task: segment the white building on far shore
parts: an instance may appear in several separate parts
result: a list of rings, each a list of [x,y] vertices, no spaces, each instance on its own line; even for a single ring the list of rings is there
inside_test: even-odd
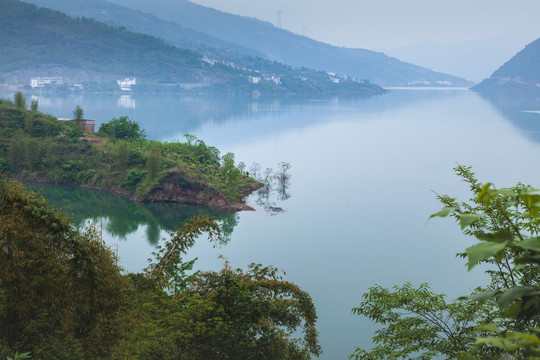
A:
[[[126,77],[126,78],[119,80],[117,80],[117,83],[121,90],[130,91],[132,86],[136,85],[136,78],[130,78]]]
[[[63,78],[61,77],[32,77],[30,80],[30,86],[33,88],[39,87],[43,87],[45,85],[51,84],[55,85],[59,85],[63,84]]]

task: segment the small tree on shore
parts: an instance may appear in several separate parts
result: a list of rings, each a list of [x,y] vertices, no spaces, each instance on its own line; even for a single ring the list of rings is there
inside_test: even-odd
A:
[[[84,112],[82,108],[78,105],[77,105],[73,112],[73,116],[74,118],[77,122],[78,124],[82,119],[83,121],[84,116]]]
[[[39,103],[38,99],[32,99],[31,102],[31,111],[38,111]]]
[[[23,93],[19,91],[20,92],[15,93],[14,98],[14,106],[17,108],[22,109],[26,109],[26,99]]]

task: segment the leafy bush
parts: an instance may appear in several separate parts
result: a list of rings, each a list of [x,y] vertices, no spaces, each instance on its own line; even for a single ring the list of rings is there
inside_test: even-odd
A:
[[[123,116],[119,118],[114,118],[107,123],[103,123],[99,128],[98,135],[111,137],[115,139],[131,140],[146,139],[146,134],[144,130],[141,130],[139,124],[135,122],[130,120],[127,116]]]
[[[367,293],[359,307],[353,309],[354,313],[366,316],[383,326],[374,337],[375,346],[369,352],[358,347],[350,359],[374,359],[405,358],[411,354],[418,354],[425,358],[440,356],[462,359],[540,359],[540,191],[519,183],[514,187],[497,189],[490,183],[480,183],[469,167],[459,166],[454,170],[469,186],[473,197],[467,202],[460,202],[447,195],[437,196],[445,208],[430,217],[453,217],[466,235],[476,238],[476,243],[465,250],[459,257],[466,259],[469,271],[482,264],[491,280],[490,284],[476,288],[470,295],[448,304],[444,300],[444,296],[430,292],[426,284],[415,290],[410,284],[390,290],[375,286]]]
[[[143,179],[143,175],[141,171],[138,169],[133,169],[128,172],[122,184],[125,187],[134,187]]]

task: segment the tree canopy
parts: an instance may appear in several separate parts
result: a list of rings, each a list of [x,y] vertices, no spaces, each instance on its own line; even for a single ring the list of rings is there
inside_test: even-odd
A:
[[[469,271],[483,263],[491,280],[489,284],[480,286],[471,293],[452,303],[446,303],[444,295],[432,293],[426,285],[415,288],[409,284],[389,290],[376,286],[370,289],[359,306],[353,309],[353,313],[366,316],[383,326],[373,338],[374,346],[371,350],[357,348],[350,358],[359,359],[381,359],[394,358],[407,359],[414,356],[424,359],[440,356],[462,359],[540,359],[540,235],[540,195],[536,189],[522,184],[509,188],[496,189],[493,184],[479,182],[469,167],[459,166],[454,170],[469,186],[473,197],[467,202],[460,202],[447,195],[437,196],[445,207],[430,218],[452,216],[466,235],[477,238],[477,243],[458,256],[466,260]]]
[[[129,120],[129,117],[124,116],[117,118],[113,118],[110,122],[104,123],[100,126],[98,134],[101,135],[109,136],[115,139],[128,140],[146,139],[146,134],[144,130],[141,130],[139,124],[133,121]]]
[[[247,270],[233,269],[227,261],[221,271],[193,272],[194,259],[187,261],[182,258],[204,232],[217,244],[223,242],[221,231],[213,219],[205,217],[195,217],[185,222],[157,249],[149,266],[139,274],[125,274],[117,265],[116,257],[101,240],[99,232],[91,226],[79,233],[68,218],[56,209],[49,209],[45,199],[12,180],[0,176],[0,322],[0,359],[30,352],[33,359],[217,359],[306,359],[321,354],[315,326],[317,317],[311,296],[293,283],[282,279],[278,270],[270,266],[251,264]]]

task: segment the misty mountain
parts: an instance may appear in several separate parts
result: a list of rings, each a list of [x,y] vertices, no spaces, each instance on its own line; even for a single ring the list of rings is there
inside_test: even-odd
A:
[[[490,78],[483,81],[472,89],[484,93],[510,92],[540,92],[540,38],[529,44],[493,73]]]
[[[67,84],[91,82],[97,91],[116,89],[116,79],[124,77],[137,77],[139,81],[136,87],[141,90],[161,90],[176,91],[190,89],[195,91],[252,94],[254,90],[262,94],[266,93],[283,94],[345,92],[372,94],[385,92],[376,85],[350,78],[331,78],[328,74],[307,69],[297,69],[249,56],[243,64],[213,61],[192,50],[178,48],[152,36],[130,32],[125,27],[117,28],[83,17],[75,19],[60,12],[15,0],[0,0],[0,72],[0,77],[6,82],[27,84],[31,76],[62,76]]]
[[[489,77],[501,64],[523,48],[524,44],[517,44],[514,38],[499,38],[484,40],[463,42],[439,43],[431,41],[426,41],[419,43],[382,51],[389,55],[414,64],[438,71],[451,74],[468,79],[475,82],[479,82]]]
[[[73,17],[85,17],[116,27],[123,27],[130,31],[154,36],[180,48],[190,49],[208,55],[214,55],[218,52],[232,51],[238,53],[253,56],[262,56],[263,54],[253,49],[231,42],[216,38],[201,32],[184,27],[174,22],[166,21],[148,13],[131,9],[101,0],[22,0],[38,6],[60,11]]]
[[[209,77],[214,81],[224,81],[231,77],[230,70],[212,71],[200,61],[200,55],[190,50],[182,49],[169,45],[158,39],[147,35],[137,34],[83,18],[77,20],[59,12],[35,6],[15,0],[0,0],[1,11],[0,16],[0,71],[3,77],[20,76],[23,83],[28,83],[29,74],[45,76],[59,75],[76,77],[84,81],[92,79],[113,80],[123,76],[131,76],[136,75],[148,81],[178,83],[186,83],[201,82]]]
[[[253,18],[230,14],[182,0],[110,0],[110,2],[148,13],[170,22],[174,22],[182,26],[228,42],[239,44],[246,48],[253,49],[268,59],[284,63],[296,67],[305,67],[348,75],[368,80],[383,86],[439,85],[470,86],[472,82],[453,76],[437,72],[395,59],[384,54],[368,50],[343,48],[327,44],[277,28],[269,23]]]

